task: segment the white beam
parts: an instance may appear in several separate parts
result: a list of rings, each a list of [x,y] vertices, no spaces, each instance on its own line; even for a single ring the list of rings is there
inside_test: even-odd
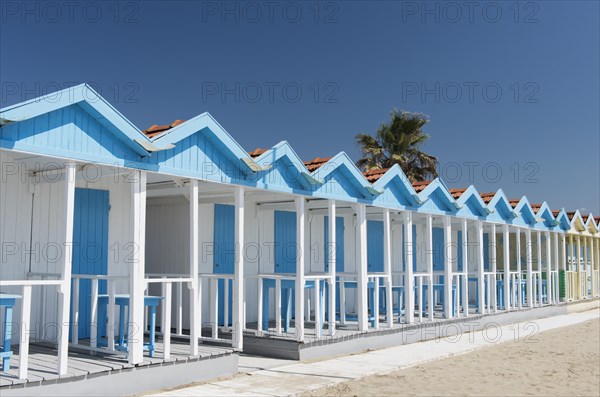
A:
[[[433,220],[431,214],[427,214],[424,233],[425,237],[425,251],[426,265],[428,276],[428,281],[427,300],[428,304],[427,308],[428,312],[428,318],[431,322],[433,320],[434,302],[433,298],[434,294],[433,287],[433,237],[432,239]],[[444,243],[442,255],[443,255],[445,264],[446,267],[446,247]],[[421,302],[419,302],[419,309],[422,311]]]
[[[328,311],[329,315],[328,319],[330,335],[334,335],[336,322],[336,290],[337,284],[336,284],[337,246],[337,242],[336,238],[337,234],[336,225],[337,225],[336,218],[336,204],[334,200],[328,200],[328,238],[329,246],[325,248],[328,250],[328,264],[330,277],[329,290],[329,307]],[[344,308],[339,309],[344,311]]]
[[[367,260],[367,233],[366,206],[363,204],[356,204],[357,220],[357,231],[356,235],[357,239],[357,283],[358,305],[358,325],[359,331],[366,331],[368,328],[368,305],[367,290],[368,286],[367,273],[367,269],[368,265]]]
[[[145,271],[145,247],[146,189],[146,172],[142,171],[135,171],[131,176],[132,181],[131,185],[132,191],[132,209],[131,213],[132,227],[132,243],[133,253],[131,257],[130,270],[130,289],[129,322],[128,345],[129,349],[128,358],[130,364],[140,364],[143,360],[143,351],[144,305],[145,283],[144,281]]]
[[[405,245],[403,250],[405,258],[404,289],[405,314],[406,322],[410,324],[414,322],[414,295],[413,291],[414,287],[413,262],[413,256],[412,227],[413,221],[412,216],[412,212],[406,210],[403,214],[404,229],[403,233],[405,237]]]
[[[527,265],[526,290],[527,304],[529,308],[533,308],[533,294],[532,271],[533,264],[532,266],[533,261],[532,254],[532,246],[531,229],[527,228],[525,232],[526,238],[526,267]]]
[[[478,314],[484,314],[486,305],[485,304],[484,276],[484,258],[483,235],[483,225],[482,221],[477,221],[476,224],[477,250],[477,264],[478,300]]]
[[[450,216],[443,216],[444,240],[443,254],[444,258],[444,296],[445,310],[444,317],[448,319],[452,319],[452,312],[454,305],[452,299],[453,273],[453,253],[451,252],[452,242],[452,229]]]
[[[59,301],[60,324],[61,330],[58,342],[58,352],[57,371],[59,375],[66,374],[68,365],[68,344],[70,313],[71,287],[73,239],[74,205],[75,197],[76,167],[76,163],[67,163],[65,171],[65,199],[64,203],[65,225],[64,233],[65,251],[63,258],[61,273],[61,278],[62,282],[59,288],[60,302]]]
[[[517,266],[517,274],[518,272],[516,283],[517,281],[516,301],[519,309],[521,309],[523,304],[522,299],[522,269],[521,262],[522,258],[521,253],[521,237],[520,228],[517,227],[515,232],[516,242],[516,248],[517,256],[516,254]]]
[[[546,231],[545,235],[546,247],[545,245],[546,251],[546,294],[547,304],[553,304],[553,296],[552,273],[552,260],[551,239],[551,235],[549,231]]]
[[[508,311],[510,308],[510,286],[511,282],[510,269],[510,240],[509,225],[503,225],[503,250],[504,272],[504,283],[503,285],[504,289],[503,293],[504,297],[504,309]]]
[[[469,252],[468,247],[468,226],[467,219],[462,218],[461,222],[462,240],[462,253],[463,251],[462,260],[463,269],[462,286],[462,295],[461,299],[463,303],[464,316],[467,317],[469,316],[469,293],[468,289],[469,283],[468,284],[469,272],[469,263],[468,256]]]
[[[302,197],[297,197],[295,200],[296,218],[296,234],[297,242],[296,269],[295,292],[295,317],[296,339],[301,342],[304,340],[304,287],[305,283],[304,274],[304,269],[305,265],[304,260],[305,238],[305,199]]]
[[[496,313],[498,308],[497,305],[497,255],[496,248],[497,246],[496,225],[492,223],[490,226],[490,248],[489,246],[490,254],[490,265],[492,276],[489,281],[491,285],[487,287],[491,289],[491,305],[492,303],[494,313]]]
[[[244,188],[240,186],[234,187],[235,205],[235,219],[234,224],[235,242],[235,265],[234,274],[233,297],[233,306],[232,310],[233,318],[233,347],[239,349],[243,349],[243,331],[245,327],[243,314],[245,298],[244,289],[244,257],[243,253],[245,240],[244,231],[245,202],[244,197]]]
[[[386,303],[385,301],[386,309],[387,324],[391,329],[393,326],[393,311],[392,288],[392,266],[391,251],[392,247],[391,240],[392,229],[391,231],[390,212],[387,208],[383,210],[384,244],[384,270],[387,276],[385,281]]]
[[[199,213],[199,206],[198,202],[199,196],[198,180],[191,179],[189,187],[190,223],[190,276],[192,280],[190,287],[190,353],[193,357],[198,355],[198,339],[201,335],[201,318],[200,311],[203,309],[199,305]]]

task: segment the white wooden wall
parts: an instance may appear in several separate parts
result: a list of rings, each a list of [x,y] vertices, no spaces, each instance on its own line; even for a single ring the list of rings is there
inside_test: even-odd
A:
[[[60,274],[62,260],[66,251],[63,232],[65,226],[64,201],[64,178],[53,181],[48,177],[38,183],[16,176],[9,176],[3,181],[0,193],[0,212],[2,219],[0,226],[0,240],[2,244],[2,258],[0,264],[0,279],[27,279],[30,273]],[[104,178],[95,182],[77,181],[76,186],[82,188],[109,190],[110,209],[109,214],[108,251],[108,273],[112,275],[129,275],[127,259],[133,247],[126,244],[130,241],[130,185],[123,181],[116,183],[113,178]],[[34,287],[32,291],[32,308],[31,312],[32,340],[55,340],[57,335],[58,297],[55,286]],[[127,292],[128,288],[127,280],[117,283],[117,292]],[[3,292],[21,293],[20,288],[3,288]],[[15,255],[11,253],[15,243],[18,251]],[[17,332],[13,337],[14,341],[19,337]],[[18,315],[19,307],[13,312]]]

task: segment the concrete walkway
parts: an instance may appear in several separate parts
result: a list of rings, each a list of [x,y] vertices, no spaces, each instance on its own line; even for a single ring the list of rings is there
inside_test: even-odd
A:
[[[387,373],[400,369],[455,355],[467,353],[477,349],[501,343],[506,343],[516,340],[535,343],[537,333],[600,318],[600,310],[594,310],[553,317],[500,327],[491,322],[485,330],[434,340],[406,345],[311,363],[292,363],[288,361],[247,357],[240,357],[240,374],[233,378],[175,390],[158,394],[155,396],[281,396],[294,395],[327,386],[372,375]]]

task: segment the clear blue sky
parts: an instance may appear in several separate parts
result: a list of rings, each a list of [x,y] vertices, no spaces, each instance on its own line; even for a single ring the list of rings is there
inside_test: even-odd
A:
[[[598,1],[470,2],[313,1],[269,2],[174,1],[122,2],[39,2],[3,1],[0,27],[2,96],[1,107],[80,82],[90,82],[102,95],[140,128],[190,118],[207,110],[248,150],[272,145],[287,139],[303,159],[330,156],[344,150],[356,159],[359,154],[352,137],[359,132],[373,132],[394,107],[427,114],[432,119],[426,130],[432,138],[424,149],[440,159],[442,176],[450,186],[467,186],[472,183],[482,192],[503,188],[509,197],[528,196],[532,202],[548,201],[552,208],[583,209],[599,214],[600,84],[600,10]]]

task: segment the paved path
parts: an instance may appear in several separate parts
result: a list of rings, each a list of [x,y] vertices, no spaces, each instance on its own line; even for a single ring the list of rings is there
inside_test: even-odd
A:
[[[240,374],[233,378],[161,393],[155,396],[284,396],[298,394],[319,388],[372,375],[385,373],[427,362],[469,352],[480,348],[511,341],[517,338],[534,341],[536,333],[600,318],[600,311],[596,309],[590,311],[559,316],[501,327],[440,339],[400,346],[359,354],[310,363],[295,363],[291,365],[289,361],[244,357],[240,357]]]

